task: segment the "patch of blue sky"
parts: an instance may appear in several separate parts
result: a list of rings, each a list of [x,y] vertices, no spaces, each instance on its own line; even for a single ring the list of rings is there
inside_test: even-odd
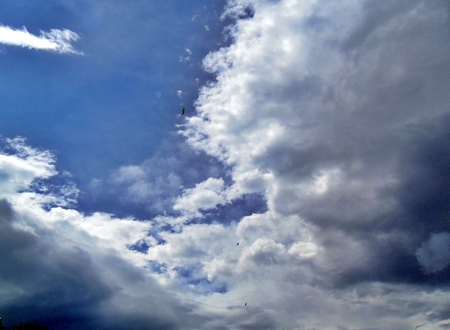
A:
[[[27,1],[7,1],[0,4],[0,24],[18,29],[24,25],[31,34],[38,35],[42,31],[66,28],[79,34],[81,39],[73,43],[75,49],[83,52],[84,56],[59,54],[18,47],[2,46],[0,93],[2,100],[0,115],[0,134],[9,137],[26,136],[29,144],[53,151],[57,157],[59,170],[71,172],[78,187],[86,193],[96,188],[92,185],[93,180],[106,181],[112,170],[124,165],[138,164],[151,157],[182,121],[178,116],[180,105],[186,106],[188,113],[192,111],[192,105],[197,96],[199,84],[213,77],[202,71],[200,64],[206,54],[224,44],[222,29],[228,22],[218,19],[226,1],[214,1],[198,0],[187,3],[181,1],[137,3],[118,1],[106,6],[98,1],[65,2],[57,1],[41,5],[31,4]],[[187,54],[185,49],[189,49],[189,61],[179,63],[179,57]],[[209,31],[204,30],[205,23],[210,27]]]
[[[132,245],[128,246],[128,249],[142,253],[147,253],[147,252],[150,247],[144,240],[141,240],[136,243]]]
[[[28,188],[18,192],[32,192],[46,196],[48,201],[43,204],[42,208],[47,211],[55,207],[76,208],[78,203],[77,199],[80,192],[74,183],[63,174],[53,176],[48,179],[36,179],[27,187]]]
[[[192,290],[200,294],[207,295],[214,293],[225,293],[228,291],[227,284],[224,282],[220,281],[215,277],[210,281],[204,274],[202,265],[198,263],[190,265],[189,267],[174,267],[173,270],[175,270],[177,274],[177,278],[178,282],[183,284],[187,286]]]
[[[161,263],[157,261],[153,260],[150,260],[149,263],[149,268],[153,273],[162,274],[166,274],[167,272],[167,266],[165,263]]]
[[[202,216],[193,218],[186,222],[186,225],[195,224],[208,224],[219,223],[223,225],[228,226],[234,223],[238,223],[245,217],[254,214],[260,214],[265,213],[268,209],[267,202],[262,194],[256,193],[249,194],[246,194],[241,197],[231,201],[231,202],[221,205],[217,205],[216,208],[202,211]]]

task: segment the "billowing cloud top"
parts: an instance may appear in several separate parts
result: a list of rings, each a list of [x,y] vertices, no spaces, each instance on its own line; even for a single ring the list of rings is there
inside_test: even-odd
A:
[[[0,25],[0,43],[7,45],[26,47],[32,49],[54,51],[60,53],[66,53],[83,54],[77,51],[72,47],[71,42],[79,39],[78,34],[67,29],[60,30],[58,29],[53,29],[48,32],[41,31],[41,36],[36,36],[28,32],[26,28],[19,29],[15,29],[8,26],[4,26]]]
[[[110,181],[120,185],[129,200],[145,202],[166,212],[148,221],[122,220],[101,212],[87,215],[64,206],[64,188],[56,194],[47,193],[45,179],[56,176],[52,155],[27,147],[22,140],[9,140],[2,157],[0,218],[2,229],[0,257],[3,265],[0,269],[1,311],[16,319],[27,310],[38,310],[32,317],[50,325],[89,329],[431,329],[448,328],[450,324],[450,157],[450,55],[449,5],[442,0],[295,1],[233,0],[225,10],[235,23],[227,29],[233,44],[208,55],[203,62],[205,69],[215,74],[217,80],[202,88],[196,104],[197,114],[188,118],[179,131],[193,149],[210,155],[210,162],[181,167],[179,157],[148,160],[141,165],[122,167],[113,174]],[[195,168],[213,168],[211,159],[219,160],[228,171],[209,171],[205,180],[188,181],[200,177]]]

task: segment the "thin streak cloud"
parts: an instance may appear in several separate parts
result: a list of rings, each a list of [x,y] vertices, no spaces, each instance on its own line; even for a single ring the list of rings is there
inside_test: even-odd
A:
[[[51,29],[50,32],[41,31],[41,36],[32,35],[24,26],[22,29],[14,29],[8,26],[4,26],[0,25],[0,43],[7,45],[24,47],[32,49],[54,51],[60,53],[69,53],[82,55],[83,53],[75,50],[70,42],[76,41],[80,38],[78,34],[67,29],[59,30],[61,29]]]

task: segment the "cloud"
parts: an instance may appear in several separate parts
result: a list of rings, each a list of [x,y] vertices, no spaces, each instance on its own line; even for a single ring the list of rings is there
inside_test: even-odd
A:
[[[25,27],[20,30],[5,26],[0,25],[0,43],[7,45],[24,47],[32,49],[54,51],[60,53],[64,53],[83,54],[73,49],[71,42],[80,39],[79,35],[67,29],[60,30],[58,29],[53,29],[49,32],[41,31],[40,37],[29,33]]]
[[[184,213],[191,213],[198,216],[201,214],[197,211],[201,209],[205,210],[214,208],[218,205],[223,204],[226,200],[226,196],[224,196],[224,183],[222,179],[209,178],[205,181],[200,183],[194,188],[185,190],[182,196],[178,198],[173,208]]]
[[[113,191],[119,190],[122,191],[120,201],[123,208],[128,204],[132,203],[134,211],[139,206],[145,208],[149,214],[155,216],[163,214],[174,214],[173,206],[185,189],[192,189],[200,182],[209,178],[218,178],[224,174],[224,170],[219,162],[209,159],[202,153],[198,153],[187,147],[178,139],[172,139],[171,143],[165,142],[161,149],[157,152],[155,156],[145,161],[140,165],[123,166],[112,173],[109,180],[112,187]],[[102,189],[101,193],[105,193]]]
[[[419,263],[423,266],[426,271],[434,273],[442,270],[446,268],[450,263],[450,233],[443,232],[445,233],[433,234],[430,239],[422,244],[420,248],[417,249],[416,253]]]
[[[25,139],[20,137],[13,139],[6,139],[7,147],[6,152],[10,149],[14,150],[15,154],[11,155],[5,154],[0,155],[0,180],[2,181],[1,190],[1,194],[8,194],[28,187],[34,179],[39,178],[45,179],[56,174],[53,164],[54,160],[53,156],[47,151],[41,151],[28,147],[25,143]]]
[[[132,323],[136,328],[275,329],[349,329],[410,328],[432,329],[449,323],[448,287],[450,279],[446,249],[449,239],[450,131],[448,7],[438,0],[424,1],[300,1],[235,0],[224,10],[235,22],[227,29],[233,44],[208,55],[202,63],[217,79],[202,88],[196,104],[197,114],[187,117],[179,131],[193,151],[177,144],[170,156],[153,157],[140,165],[125,166],[112,173],[110,180],[124,195],[123,201],[147,206],[156,216],[148,222],[97,213],[87,215],[62,207],[42,208],[48,195],[27,189],[33,180],[50,178],[55,171],[51,156],[31,148],[22,157],[18,151],[3,154],[5,189],[0,206],[6,244],[1,256],[12,266],[1,270],[3,305],[12,317],[29,306],[43,306],[44,315],[53,315],[62,310],[74,311],[63,315],[66,319],[100,329],[116,323],[118,329]],[[31,280],[29,274],[48,274]]]
[[[164,201],[166,213],[155,217],[154,237],[157,243],[148,241],[147,256],[156,275],[187,293],[198,305],[192,308],[206,328],[347,328],[352,329],[387,328],[407,329],[419,325],[431,329],[446,321],[449,275],[446,255],[438,257],[447,239],[435,234],[450,232],[448,220],[449,142],[448,57],[442,49],[449,49],[447,9],[439,2],[401,1],[395,4],[388,1],[340,2],[260,1],[232,1],[224,11],[236,22],[227,29],[232,44],[208,55],[203,62],[205,69],[215,75],[216,80],[203,87],[196,103],[197,114],[186,118],[179,132],[201,156],[190,158],[174,149],[175,158],[154,158],[139,166],[129,167],[114,174],[119,184],[127,187],[128,197],[153,206],[155,200]],[[205,154],[220,161],[227,170],[220,170]],[[259,196],[253,210],[247,196]],[[230,212],[240,204],[244,212]],[[440,317],[429,314],[434,310],[441,310]],[[249,303],[245,312],[240,311],[245,302]],[[161,197],[170,190],[170,198]],[[173,174],[178,180],[168,180]]]
[[[0,259],[3,265],[0,271],[0,291],[2,295],[0,309],[7,324],[32,320],[55,327],[68,323],[70,329],[83,328],[107,328],[110,321],[117,322],[117,328],[130,328],[147,327],[170,328],[169,309],[160,304],[156,315],[150,317],[147,311],[129,307],[132,301],[144,300],[151,304],[152,298],[137,291],[135,285],[153,287],[151,297],[162,294],[156,282],[143,271],[146,261],[142,254],[127,247],[145,238],[151,227],[150,222],[140,222],[129,219],[119,219],[105,213],[97,213],[87,216],[73,209],[54,206],[48,209],[43,206],[55,199],[64,200],[67,196],[51,194],[43,188],[48,180],[57,175],[54,165],[54,157],[47,151],[38,150],[27,146],[23,138],[5,139],[1,160],[0,222],[1,234]],[[39,191],[33,190],[35,181],[41,181]],[[133,324],[120,324],[120,318],[129,322],[133,318]]]
[[[259,281],[266,292],[257,297],[279,297],[280,310],[289,311],[288,301],[299,307],[307,298],[299,292],[295,303],[287,298],[297,284],[314,287],[324,300],[314,307],[311,315],[328,306],[334,310],[334,319],[324,320],[321,326],[312,324],[313,317],[304,321],[309,327],[324,328],[341,325],[351,328],[363,328],[368,326],[357,314],[356,309],[346,312],[344,299],[330,298],[331,290],[349,293],[354,288],[384,286],[398,289],[405,284],[416,291],[409,299],[420,299],[421,285],[434,287],[444,293],[450,280],[446,256],[438,253],[446,246],[434,233],[449,232],[448,211],[448,135],[449,108],[446,90],[450,85],[448,77],[448,58],[441,49],[449,49],[448,26],[448,8],[441,2],[401,1],[394,4],[388,1],[341,1],[333,3],[322,1],[232,1],[225,12],[237,21],[228,31],[234,43],[206,56],[203,62],[205,69],[216,75],[216,81],[202,88],[196,104],[198,115],[187,118],[187,124],[180,132],[192,147],[220,160],[230,168],[231,183],[221,187],[231,201],[249,193],[262,193],[269,209],[265,213],[246,216],[237,221],[235,241],[243,241],[241,256],[208,262],[209,271],[233,287],[235,276],[251,286],[239,273]],[[393,295],[381,293],[385,310],[378,309],[371,293],[363,304],[366,311],[398,328],[406,328],[425,316],[420,310],[400,318],[394,316]],[[371,317],[370,327],[381,327],[380,323]],[[432,298],[427,304],[441,304],[441,300]],[[423,270],[440,274],[438,280]],[[222,203],[216,194],[213,203]],[[278,284],[289,279],[291,285]]]

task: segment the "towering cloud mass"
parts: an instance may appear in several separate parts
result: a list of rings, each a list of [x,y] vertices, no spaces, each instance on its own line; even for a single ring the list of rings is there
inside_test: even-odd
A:
[[[410,314],[399,310],[396,318],[391,313],[399,307],[391,304],[396,294],[385,294],[386,290],[425,290],[431,287],[445,291],[449,281],[449,154],[449,30],[449,8],[444,1],[334,1],[233,1],[227,14],[242,18],[229,30],[234,44],[209,55],[204,61],[205,68],[217,75],[217,81],[202,89],[197,105],[199,115],[190,118],[183,133],[190,145],[220,159],[232,168],[231,175],[233,183],[228,189],[237,195],[262,192],[268,204],[267,213],[241,218],[235,232],[247,241],[236,264],[226,263],[230,271],[245,267],[247,276],[261,280],[262,287],[257,295],[258,307],[280,302],[283,312],[296,305],[290,316],[311,327],[327,307],[332,310],[319,328],[335,326],[389,328],[406,328],[440,319],[427,313],[434,309],[448,308],[448,304],[422,307]],[[303,293],[305,286],[326,295],[320,302]],[[336,298],[362,288],[364,296]],[[220,268],[210,267],[211,275],[223,275]],[[382,299],[383,313],[377,304],[370,301],[378,297]],[[367,324],[366,313],[378,315]],[[423,295],[412,295],[407,299],[422,299]],[[271,269],[277,274],[266,275],[266,269]],[[278,293],[264,292],[270,287]],[[262,297],[272,297],[270,303]]]
[[[60,53],[68,53],[83,54],[73,49],[71,42],[79,39],[79,35],[67,29],[61,30],[57,29],[53,29],[48,32],[41,31],[41,36],[36,36],[28,32],[26,28],[24,27],[20,30],[12,28],[8,26],[0,26],[0,43],[7,45],[25,47],[33,49],[54,51]]]
[[[1,189],[2,263],[9,266],[0,268],[1,309],[18,320],[28,306],[39,307],[33,319],[68,327],[131,329],[446,329],[450,323],[450,216],[450,7],[445,0],[307,1],[232,0],[224,13],[236,22],[227,30],[233,44],[208,55],[204,61],[205,69],[215,74],[217,80],[202,88],[196,104],[197,114],[188,118],[179,132],[192,148],[220,161],[227,170],[208,172],[208,177],[193,183],[192,178],[201,178],[196,169],[205,167],[192,160],[183,167],[173,159],[149,160],[142,165],[120,168],[110,179],[125,189],[128,200],[155,202],[151,209],[165,211],[150,221],[139,222],[98,213],[88,216],[64,206],[65,194],[50,194],[37,182],[56,175],[51,155],[27,147],[19,139],[7,143],[14,151],[2,155]]]

